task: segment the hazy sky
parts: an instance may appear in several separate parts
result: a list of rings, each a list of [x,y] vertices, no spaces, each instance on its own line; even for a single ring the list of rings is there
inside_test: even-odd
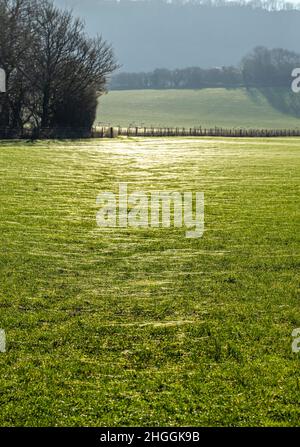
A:
[[[122,67],[122,71],[150,71],[156,68],[167,68],[171,69],[198,66],[205,68],[233,65],[238,65],[244,56],[258,46],[264,46],[268,48],[282,48],[296,52],[300,52],[300,11],[269,12],[265,10],[235,7],[231,8],[204,8],[176,6],[172,7],[154,2],[135,3],[121,2],[117,5],[108,1],[92,0],[54,0],[57,5],[65,5],[72,6],[75,14],[85,19],[87,32],[91,35],[102,34],[105,39],[113,45],[117,59]]]
[[[69,5],[79,4],[83,1],[81,0],[56,0],[56,3],[64,4]],[[300,4],[300,0],[281,0],[282,2],[287,3]],[[229,1],[237,1],[235,0],[226,0]],[[269,0],[265,0],[267,1]]]

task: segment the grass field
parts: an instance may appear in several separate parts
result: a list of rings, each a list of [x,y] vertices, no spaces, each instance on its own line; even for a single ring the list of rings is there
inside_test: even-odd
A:
[[[291,353],[292,330],[300,326],[299,291],[299,193],[300,139],[201,139],[126,139],[59,142],[0,142],[0,328],[6,330],[8,352],[0,354],[0,426],[121,426],[195,425],[224,426],[300,425],[299,354]],[[205,191],[205,230],[203,239],[185,239],[183,229],[101,229],[96,226],[96,195],[103,190],[116,191],[121,181],[130,183],[130,190],[146,190]]]
[[[282,113],[271,106],[267,100],[260,92],[253,90],[249,93],[244,89],[223,89],[186,90],[145,90],[123,91],[112,91],[100,98],[98,110],[97,121],[107,124],[127,126],[136,125],[180,127],[187,127],[200,126],[209,128],[217,126],[231,128],[239,127],[250,128],[300,128],[300,120],[287,114]]]

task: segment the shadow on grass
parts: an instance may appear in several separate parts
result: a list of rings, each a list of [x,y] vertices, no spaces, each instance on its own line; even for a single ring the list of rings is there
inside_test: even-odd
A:
[[[297,94],[288,88],[282,87],[258,87],[256,88],[247,88],[247,93],[251,100],[258,104],[261,103],[262,97],[266,98],[269,104],[274,108],[282,113],[298,118],[300,118],[300,94]]]

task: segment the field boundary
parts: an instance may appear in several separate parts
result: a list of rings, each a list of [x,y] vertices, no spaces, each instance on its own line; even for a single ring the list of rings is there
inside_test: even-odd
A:
[[[0,139],[64,139],[87,138],[116,138],[121,136],[128,137],[205,137],[252,138],[289,137],[296,137],[300,136],[300,129],[270,129],[224,128],[218,127],[210,128],[194,127],[190,128],[180,127],[139,127],[132,126],[128,127],[116,126],[103,126],[95,125],[92,129],[80,128],[68,128],[34,129],[26,128],[21,130],[0,127]]]
[[[212,128],[192,127],[193,128],[178,127],[174,128],[170,127],[133,127],[95,126],[92,131],[93,137],[104,138],[114,138],[119,136],[136,137],[203,137],[207,136],[216,137],[251,137],[255,138],[262,137],[289,137],[300,136],[300,129],[257,129],[235,128],[224,128],[216,127]]]

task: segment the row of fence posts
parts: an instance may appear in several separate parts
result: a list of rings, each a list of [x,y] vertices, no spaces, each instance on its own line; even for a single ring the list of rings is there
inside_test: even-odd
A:
[[[62,139],[87,138],[115,138],[119,136],[132,137],[296,137],[300,136],[300,129],[253,129],[237,128],[229,129],[216,127],[214,128],[208,128],[196,127],[192,128],[150,127],[130,127],[96,126],[91,129],[80,128],[76,129],[72,128],[40,129],[37,133],[28,128],[21,130],[5,128],[0,128],[0,138],[4,139],[7,138],[13,139],[26,138],[37,139],[58,138]]]
[[[165,127],[161,128],[157,127],[125,127],[97,126],[93,128],[92,135],[96,138],[115,138],[119,136],[136,137],[174,137],[178,136],[183,137],[203,137],[207,136],[218,137],[283,137],[300,136],[300,129],[250,129],[240,128],[230,129],[214,127],[216,128],[201,128],[203,127],[195,128],[175,128]]]

